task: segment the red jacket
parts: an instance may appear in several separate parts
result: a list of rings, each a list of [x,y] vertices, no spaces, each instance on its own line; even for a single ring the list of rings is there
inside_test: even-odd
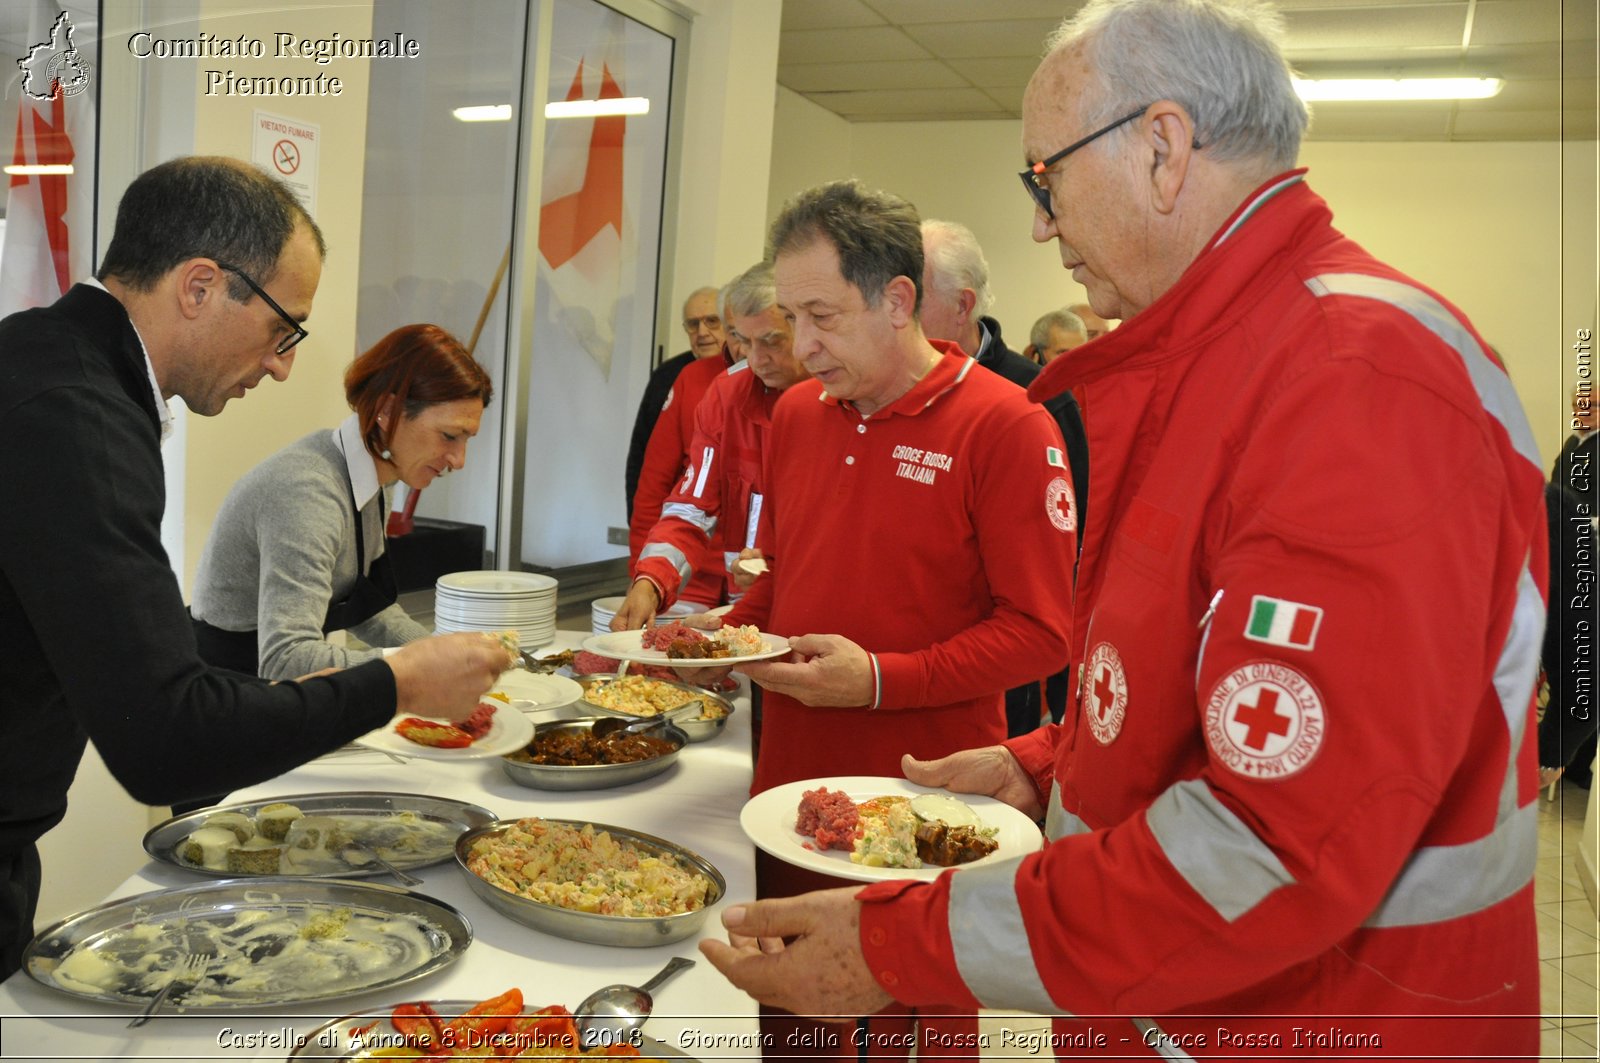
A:
[[[781,391],[770,390],[741,361],[715,380],[697,407],[687,470],[662,508],[661,518],[650,532],[633,569],[633,578],[647,577],[657,588],[662,610],[674,603],[695,572],[704,568],[724,573],[743,547],[753,546],[762,497],[762,462],[766,438]]]
[[[1017,1007],[1058,1014],[1154,1016],[1154,1029],[1099,1022],[1108,1054],[1175,1037],[1189,1054],[1253,1054],[1231,1036],[1259,1036],[1252,1051],[1275,1055],[1534,1055],[1538,1046],[1539,978],[1533,911],[1536,780],[1530,710],[1544,608],[1545,548],[1537,449],[1502,365],[1456,310],[1344,239],[1298,170],[1259,189],[1173,287],[1145,312],[1047,368],[1032,391],[1035,398],[1071,386],[1087,418],[1096,520],[1085,541],[1079,576],[1079,698],[1066,723],[1008,743],[1046,798],[1048,847],[1017,863],[947,874],[938,884],[871,886],[860,929],[877,979],[902,1001]]]
[[[689,461],[689,447],[693,438],[695,410],[715,380],[729,367],[725,346],[722,355],[699,359],[685,368],[675,381],[647,445],[635,495],[630,526],[630,560],[636,563],[652,529],[660,518],[665,500],[678,484]],[[719,559],[714,557],[683,592],[684,599],[706,605],[716,605],[721,601],[725,572]]]
[[[834,775],[898,775],[901,753],[933,757],[1004,738],[1003,690],[1061,669],[1067,658],[1071,575],[1075,546],[1071,486],[1053,419],[1012,384],[979,368],[953,345],[935,342],[944,358],[903,397],[864,420],[850,405],[829,399],[816,381],[802,381],[783,394],[771,429],[760,545],[771,566],[727,617],[728,624],[755,623],[776,634],[837,633],[873,651],[879,692],[872,708],[813,708],[771,691],[764,694],[762,732],[752,793],[795,780]]]

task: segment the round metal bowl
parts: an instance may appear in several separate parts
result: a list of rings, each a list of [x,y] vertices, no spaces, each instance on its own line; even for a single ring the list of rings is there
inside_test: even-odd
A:
[[[703,718],[692,713],[672,715],[670,722],[684,732],[690,742],[704,741],[714,737],[725,727],[728,718],[734,710],[734,704],[729,698],[690,684],[657,679],[653,680],[681,692],[685,701],[695,696],[722,709],[725,715],[715,718]],[[635,714],[627,713],[590,702],[586,697],[591,687],[598,683],[615,680],[619,676],[609,673],[596,673],[577,677],[577,681],[583,688],[586,698],[576,703],[596,713],[633,719],[646,718]]]
[[[567,791],[610,788],[649,778],[668,769],[676,762],[679,750],[688,742],[687,734],[669,722],[656,734],[675,745],[671,751],[645,760],[613,764],[589,765],[559,765],[537,764],[515,759],[518,754],[507,754],[501,758],[501,765],[506,775],[520,785],[537,789]],[[562,731],[588,732],[598,719],[616,719],[611,714],[548,721],[535,725],[534,740],[546,733]]]
[[[547,819],[549,823],[580,829],[588,823],[597,832],[605,831],[615,839],[647,854],[672,856],[679,866],[703,874],[711,881],[704,904],[699,910],[660,917],[628,917],[590,913],[537,902],[491,884],[469,869],[468,863],[474,842],[502,835],[515,827],[518,821],[503,821],[466,832],[458,838],[455,851],[457,864],[475,893],[502,914],[535,929],[559,937],[596,944],[627,947],[648,947],[681,941],[700,932],[712,907],[726,895],[726,879],[709,861],[690,850],[654,836],[614,826],[580,820]]]

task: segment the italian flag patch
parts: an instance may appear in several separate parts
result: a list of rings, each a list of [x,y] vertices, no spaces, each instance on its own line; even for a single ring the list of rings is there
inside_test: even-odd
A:
[[[1047,464],[1054,467],[1065,469],[1066,467],[1063,453],[1060,449],[1052,447],[1046,447],[1046,456]]]
[[[1323,614],[1322,608],[1256,594],[1252,600],[1250,614],[1244,634],[1249,639],[1282,647],[1309,650],[1313,648]]]

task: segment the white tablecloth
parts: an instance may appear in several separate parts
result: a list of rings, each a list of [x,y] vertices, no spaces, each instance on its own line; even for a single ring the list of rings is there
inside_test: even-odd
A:
[[[413,889],[456,907],[471,921],[476,939],[456,964],[402,987],[315,1005],[157,1017],[140,1029],[128,1029],[129,1009],[92,1004],[37,984],[23,971],[0,985],[0,1059],[285,1059],[294,1040],[335,1016],[421,999],[483,999],[519,986],[531,1005],[560,1003],[570,1008],[594,988],[615,982],[641,984],[676,954],[698,962],[655,993],[656,1009],[644,1032],[699,1059],[752,1059],[757,1028],[755,1004],[697,955],[694,938],[671,945],[636,949],[591,945],[546,935],[501,915],[475,895],[452,860],[417,872],[425,883]],[[340,755],[315,761],[277,779],[230,795],[229,802],[344,790],[412,792],[480,804],[504,819],[535,815],[617,825],[672,840],[704,856],[724,874],[727,896],[709,915],[704,933],[720,934],[719,911],[754,896],[753,850],[737,822],[751,779],[749,698],[742,688],[733,715],[717,738],[688,745],[668,772],[628,786],[598,791],[555,792],[523,788],[504,775],[497,758],[458,763],[414,759],[401,765],[379,753]],[[117,897],[206,881],[177,867],[151,862],[112,894]],[[556,646],[576,646],[582,635],[561,631]]]

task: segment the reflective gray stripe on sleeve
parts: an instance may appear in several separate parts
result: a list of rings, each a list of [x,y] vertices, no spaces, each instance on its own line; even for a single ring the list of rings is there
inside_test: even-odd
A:
[[[950,878],[949,927],[956,964],[963,981],[984,1006],[1013,1008],[1068,1017],[1050,997],[1034,962],[1015,891],[1015,880],[1019,859],[996,864],[972,867],[954,874]]]
[[[699,472],[692,491],[693,496],[697,498],[704,497],[704,490],[710,471],[715,459],[715,451],[713,447],[708,446],[703,448]]]
[[[1232,922],[1253,908],[1272,892],[1295,881],[1273,851],[1230,809],[1222,803],[1202,780],[1190,779],[1176,783],[1156,798],[1145,814],[1146,821],[1164,855],[1182,877],[1225,921]]]
[[[669,503],[664,505],[661,514],[661,519],[672,518],[680,519],[694,526],[709,538],[717,526],[717,518],[708,514],[701,508],[685,503]]]
[[[1527,721],[1542,650],[1543,633],[1548,611],[1526,560],[1519,575],[1511,623],[1495,669],[1493,680],[1511,737],[1510,745],[1514,753],[1520,744]]]
[[[688,583],[692,575],[692,569],[685,555],[678,549],[668,544],[651,543],[640,549],[640,560],[657,557],[667,560],[679,574],[680,582],[680,592]]]
[[[1047,839],[1054,841],[1067,836],[1089,832],[1090,828],[1084,821],[1063,807],[1059,782],[1053,782],[1047,804],[1044,834]]]
[[[1490,835],[1462,845],[1431,847],[1418,850],[1410,857],[1384,901],[1364,923],[1369,927],[1417,926],[1447,921],[1480,911],[1516,893],[1532,880],[1537,856],[1537,811],[1530,803],[1499,824]]]
[[[1427,293],[1411,285],[1391,279],[1360,274],[1326,274],[1306,280],[1306,285],[1316,296],[1345,295],[1371,299],[1386,303],[1405,312],[1457,352],[1487,412],[1502,425],[1518,453],[1542,470],[1539,453],[1519,400],[1506,373],[1487,355],[1468,329],[1442,304]]]

